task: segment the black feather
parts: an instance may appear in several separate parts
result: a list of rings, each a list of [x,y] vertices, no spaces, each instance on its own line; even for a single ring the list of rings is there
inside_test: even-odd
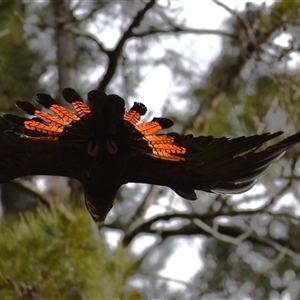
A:
[[[180,189],[172,188],[179,196],[188,200],[192,200],[191,201],[197,200],[197,196],[194,190],[192,189]]]
[[[16,129],[11,129],[13,130],[5,130],[4,133],[9,136],[15,138],[22,138],[23,134],[16,131]]]
[[[131,108],[131,110],[133,110],[140,114],[142,116],[146,114],[147,110],[146,106],[142,103],[138,102],[134,102],[134,104]]]
[[[63,98],[69,103],[71,103],[77,101],[84,102],[80,95],[73,89],[71,88],[65,88],[64,90],[63,88],[62,94]]]
[[[36,101],[43,106],[44,106],[44,107],[49,109],[52,105],[57,104],[58,104],[50,95],[43,93],[38,93],[36,96]]]
[[[162,128],[165,129],[172,127],[174,125],[173,121],[167,118],[156,118],[156,117],[152,119],[152,122],[156,122],[159,123]]]
[[[37,108],[31,103],[27,101],[21,101],[19,100],[15,102],[16,107],[23,111],[24,112],[30,115],[34,115],[36,110],[40,110]]]
[[[24,122],[30,120],[27,118],[11,114],[5,114],[4,113],[3,118],[9,122],[22,127],[24,126]]]
[[[125,111],[125,100],[117,95],[112,94],[107,96],[107,106],[108,112],[109,112],[116,118],[118,118],[123,119],[123,118]]]
[[[30,120],[40,123],[47,125],[48,123],[40,118],[38,117],[31,117],[31,119]]]
[[[106,106],[107,100],[107,96],[105,92],[98,90],[93,90],[88,93],[88,104],[92,111],[93,112],[97,114],[101,114]]]

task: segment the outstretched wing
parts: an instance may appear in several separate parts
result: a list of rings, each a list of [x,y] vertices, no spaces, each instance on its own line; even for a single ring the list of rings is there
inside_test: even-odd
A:
[[[263,144],[279,136],[283,132],[261,134],[248,137],[230,138],[215,138],[211,136],[203,136],[181,135],[176,133],[156,134],[159,130],[171,127],[174,123],[166,118],[154,118],[151,122],[138,123],[147,110],[143,103],[137,103],[125,113],[124,100],[116,95],[107,95],[103,92],[95,90],[88,93],[88,106],[73,89],[68,88],[63,91],[63,97],[72,107],[72,111],[60,105],[47,94],[37,94],[37,101],[52,112],[47,113],[28,102],[17,101],[17,106],[25,112],[34,117],[30,119],[13,115],[4,115],[4,119],[0,117],[0,183],[25,175],[53,175],[73,177],[81,182],[85,190],[86,205],[96,223],[102,223],[113,204],[116,193],[121,185],[128,182],[147,183],[170,187],[180,196],[192,200],[197,198],[194,189],[218,193],[243,193],[254,185],[258,177],[265,173],[271,164],[288,149],[300,141],[300,132],[277,144],[267,147],[263,150],[259,149]]]
[[[4,182],[25,175],[46,175],[67,176],[82,180],[82,171],[87,155],[86,147],[88,136],[86,133],[88,128],[87,123],[84,117],[89,115],[91,111],[78,94],[72,89],[65,89],[63,92],[63,98],[73,106],[73,111],[61,106],[50,96],[46,94],[37,94],[36,98],[37,102],[52,112],[50,113],[45,112],[26,101],[16,101],[16,106],[28,114],[34,117],[30,119],[14,115],[6,114],[0,120],[0,182]]]
[[[16,105],[19,109],[32,116],[30,119],[10,114],[5,114],[4,117],[7,121],[17,126],[18,127],[7,131],[6,133],[14,137],[26,138],[38,142],[56,142],[60,141],[81,143],[80,142],[88,141],[89,137],[88,133],[89,131],[89,118],[91,114],[91,110],[83,101],[76,91],[70,88],[67,88],[63,90],[62,94],[65,100],[71,104],[74,111],[72,111],[60,105],[49,95],[41,93],[36,95],[36,101],[52,113],[45,112],[26,101],[16,101]]]
[[[83,151],[79,148],[59,143],[35,143],[28,139],[14,138],[4,133],[11,129],[11,127],[7,121],[0,117],[0,183],[8,181],[21,176],[30,175],[49,175],[66,176],[76,178],[80,180],[81,172],[79,172],[81,165],[73,162],[77,162],[84,161]],[[70,166],[74,166],[71,169]]]
[[[28,118],[7,114],[0,118],[0,183],[25,175],[50,175],[71,177],[79,180],[84,188],[86,205],[94,220],[98,223],[103,222],[112,205],[116,194],[121,184],[116,177],[113,170],[118,170],[117,166],[113,166],[110,159],[115,152],[114,136],[120,135],[123,131],[118,129],[124,125],[123,116],[125,111],[123,99],[115,95],[108,95],[99,91],[91,91],[88,95],[89,105],[85,104],[75,90],[69,88],[62,90],[63,98],[72,105],[72,109],[68,109],[60,105],[49,95],[40,93],[36,97],[37,102],[50,111],[47,112],[36,107],[28,101],[17,101],[16,106],[32,117]]]
[[[215,138],[211,136],[204,136],[194,137],[191,135],[181,135],[174,133],[156,136],[152,138],[145,137],[151,148],[156,146],[152,144],[151,139],[161,139],[162,145],[157,148],[163,149],[161,160],[158,155],[141,155],[138,153],[132,157],[128,165],[125,182],[133,182],[146,183],[170,187],[181,196],[188,199],[193,200],[197,198],[194,190],[202,190],[208,192],[232,194],[245,192],[251,188],[255,183],[258,177],[264,174],[272,163],[283,155],[285,151],[300,141],[300,133],[294,135],[277,144],[268,147],[260,152],[258,148],[270,140],[282,134],[281,132],[271,134],[269,133],[247,137],[229,138],[224,137],[220,138]]]

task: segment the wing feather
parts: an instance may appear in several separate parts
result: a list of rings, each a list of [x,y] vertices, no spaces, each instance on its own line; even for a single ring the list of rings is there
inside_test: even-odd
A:
[[[51,175],[72,177],[82,181],[82,166],[86,160],[86,151],[79,147],[73,147],[69,144],[53,143],[35,143],[28,139],[22,138],[17,139],[6,134],[7,131],[11,130],[11,127],[7,121],[0,117],[0,183],[8,181],[21,176],[32,175]]]
[[[63,90],[63,98],[73,106],[70,110],[58,104],[51,96],[41,93],[36,96],[36,101],[51,112],[46,112],[25,101],[16,101],[17,107],[32,116],[30,119],[8,114],[0,119],[0,183],[25,175],[53,175],[73,177],[81,182],[85,190],[85,197],[87,208],[96,222],[102,223],[113,204],[113,200],[120,186],[128,182],[147,183],[170,187],[180,196],[192,200],[197,198],[195,190],[202,190],[208,192],[233,194],[245,192],[253,186],[258,178],[264,174],[273,162],[279,158],[291,147],[300,141],[300,132],[272,146],[268,146],[263,150],[259,150],[262,145],[279,136],[283,132],[269,133],[247,137],[230,138],[224,137],[181,135],[174,132],[157,135],[158,131],[172,126],[173,122],[166,118],[154,118],[151,122],[139,123],[141,118],[148,110],[144,104],[136,102],[130,110],[126,112],[124,99],[116,95],[108,95],[96,89],[88,93],[88,104],[86,104],[75,90],[68,88]]]
[[[282,132],[277,132],[272,134],[269,133],[247,137],[229,138],[225,137],[219,138],[215,138],[211,136],[204,136],[194,137],[191,135],[180,135],[176,133],[165,134],[161,137],[166,140],[173,139],[172,145],[179,147],[185,148],[185,153],[177,153],[172,155],[179,156],[183,159],[179,161],[169,161],[156,157],[143,156],[137,152],[130,161],[125,180],[127,182],[136,182],[153,184],[167,186],[173,189],[180,195],[188,199],[194,199],[192,190],[201,190],[209,192],[233,194],[247,191],[254,185],[258,177],[262,176],[268,169],[272,163],[283,155],[287,149],[300,142],[300,132],[277,144],[268,147],[264,150],[258,151],[258,147],[282,134]],[[150,138],[153,142],[162,136],[158,135]]]

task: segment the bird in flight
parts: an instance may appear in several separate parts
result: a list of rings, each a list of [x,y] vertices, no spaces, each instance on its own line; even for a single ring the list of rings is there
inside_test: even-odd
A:
[[[264,174],[272,163],[283,155],[287,150],[300,141],[300,133],[291,136],[274,145],[258,150],[262,145],[282,134],[284,132],[268,133],[236,138],[205,136],[182,135],[174,132],[157,134],[160,130],[170,128],[174,123],[168,118],[155,118],[147,122],[140,122],[141,116],[145,115],[147,110],[144,104],[136,102],[130,110],[125,110],[125,101],[117,95],[110,95],[98,90],[89,91],[86,104],[74,89],[67,88],[62,91],[63,99],[73,107],[68,109],[60,105],[49,95],[42,93],[36,94],[36,101],[49,111],[43,110],[26,101],[16,101],[16,106],[32,118],[28,118],[6,113],[0,120],[0,184],[24,175],[50,175],[71,177],[79,180],[83,187],[86,206],[95,222],[102,225],[113,204],[117,192],[122,185],[130,182],[151,184],[169,187],[180,196],[189,200],[197,200],[195,190],[201,190],[206,192],[231,194],[242,193],[253,187],[258,177]]]

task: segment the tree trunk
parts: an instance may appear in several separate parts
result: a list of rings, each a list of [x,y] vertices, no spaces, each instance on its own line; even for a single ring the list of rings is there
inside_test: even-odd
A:
[[[75,87],[75,54],[75,38],[73,33],[65,29],[69,26],[73,20],[73,16],[70,7],[70,0],[52,0],[51,2],[52,4],[53,12],[56,22],[56,41],[57,55],[58,77],[58,86],[59,94],[65,87]],[[80,184],[77,180],[70,178],[69,181],[69,185],[71,189],[71,193],[70,197],[72,201],[78,204],[83,204],[83,190]]]
[[[64,0],[58,1],[56,0],[51,0],[52,4],[53,12],[56,22],[56,42],[57,54],[58,76],[58,88],[60,93],[64,87],[75,87],[75,39],[73,33],[64,29],[69,25],[73,18],[72,13],[70,9],[70,0]]]

